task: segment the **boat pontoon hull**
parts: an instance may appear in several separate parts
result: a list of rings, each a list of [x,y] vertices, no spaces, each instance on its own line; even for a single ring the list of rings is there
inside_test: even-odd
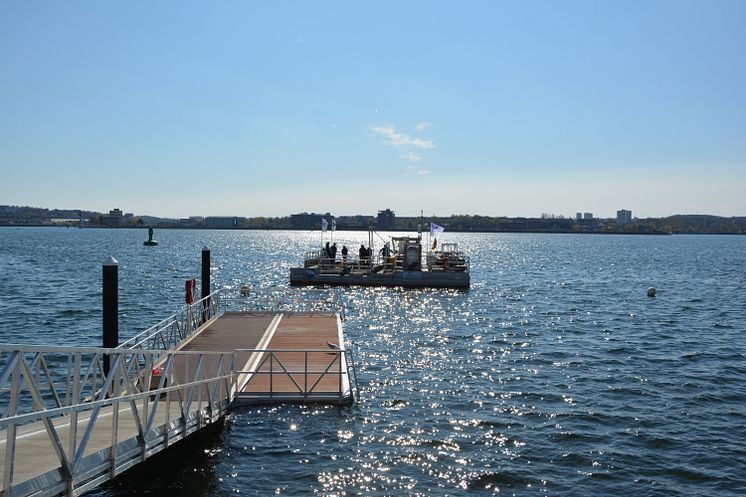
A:
[[[470,282],[469,272],[425,271],[397,271],[384,273],[366,272],[331,273],[325,272],[319,272],[313,268],[290,268],[290,285],[304,286],[311,285],[348,286],[383,286],[413,288],[451,288],[464,289],[469,288]]]

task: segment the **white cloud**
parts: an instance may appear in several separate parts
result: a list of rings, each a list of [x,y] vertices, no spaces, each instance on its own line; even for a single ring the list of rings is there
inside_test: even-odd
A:
[[[425,169],[419,168],[415,166],[408,166],[404,172],[401,174],[404,176],[424,176],[429,175],[430,171]]]
[[[427,140],[418,138],[413,138],[403,133],[396,131],[393,125],[389,124],[385,124],[381,126],[376,126],[372,128],[373,132],[382,136],[387,139],[386,143],[396,147],[413,147],[421,149],[431,149],[435,147],[432,139]]]
[[[418,131],[422,131],[429,127],[431,124],[431,123],[427,121],[425,121],[418,123],[415,127]]]
[[[400,156],[401,158],[414,162],[418,162],[423,160],[423,157],[419,155],[410,152],[410,153]]]

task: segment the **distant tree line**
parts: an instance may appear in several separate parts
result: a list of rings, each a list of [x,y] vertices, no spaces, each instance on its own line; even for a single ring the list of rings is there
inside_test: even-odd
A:
[[[622,225],[617,224],[616,219],[601,219],[579,220],[561,217],[518,218],[460,215],[446,217],[428,218],[428,222],[435,222],[450,231],[465,232],[548,232],[571,233],[678,234],[746,234],[746,217],[723,217],[704,215],[678,215],[661,218],[634,219],[629,223]],[[419,218],[397,218],[395,229],[415,230],[421,222]],[[424,225],[423,230],[429,229]]]
[[[724,217],[705,215],[677,215],[661,218],[634,219],[629,223],[620,226],[615,219],[576,219],[544,214],[537,218],[517,218],[473,215],[454,215],[442,217],[395,217],[392,230],[415,232],[420,229],[424,232],[428,231],[430,221],[437,224],[452,232],[506,232],[668,234],[746,234],[746,217]],[[173,219],[148,216],[134,216],[117,219],[116,227],[133,228],[150,226],[162,228],[189,228],[200,229],[221,228],[244,229],[292,229],[321,230],[321,219],[328,220],[330,230],[332,219],[337,230],[361,230],[378,228],[376,218],[364,215],[344,216],[334,216],[330,213],[320,214],[302,214],[280,217],[195,217],[183,219]],[[0,225],[13,226],[36,226],[74,224],[90,227],[111,227],[111,216],[91,211],[50,209],[32,207],[0,206]]]

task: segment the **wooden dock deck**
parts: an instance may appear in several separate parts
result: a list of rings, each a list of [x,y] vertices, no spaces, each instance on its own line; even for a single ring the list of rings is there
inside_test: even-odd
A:
[[[329,314],[311,315],[283,315],[267,336],[267,352],[254,352],[242,370],[242,379],[239,383],[238,402],[297,402],[310,401],[327,402],[338,401],[350,395],[350,380],[347,374],[347,356],[339,352],[343,343],[341,328],[338,317]]]
[[[115,476],[192,433],[222,417],[232,403],[303,402],[343,403],[353,400],[349,366],[351,359],[344,350],[341,322],[337,315],[329,313],[226,312],[208,321],[174,350],[163,355],[168,361],[165,380],[159,384],[154,377],[150,383],[150,390],[131,392],[143,376],[117,380],[121,392],[101,398],[98,412],[83,403],[60,408],[41,421],[43,414],[12,421],[2,420],[4,429],[0,434],[0,496],[55,495],[78,495]],[[18,375],[25,378],[34,365],[25,361]],[[21,362],[23,353],[18,352],[14,361]],[[116,395],[131,396],[119,402]],[[141,352],[121,351],[131,356]],[[160,393],[152,391],[161,386]]]
[[[241,403],[305,402],[342,402],[348,400],[351,394],[350,380],[347,374],[348,357],[339,351],[344,348],[341,323],[335,313],[318,313],[232,312],[222,314],[215,320],[210,322],[197,334],[183,343],[178,350],[189,351],[236,352],[237,391],[233,401]],[[182,363],[188,356],[175,357],[177,372],[187,367]]]

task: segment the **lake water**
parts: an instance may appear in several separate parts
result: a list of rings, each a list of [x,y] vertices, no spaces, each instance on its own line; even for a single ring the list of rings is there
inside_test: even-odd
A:
[[[746,237],[710,236],[630,236],[514,234],[446,234],[441,241],[457,241],[471,256],[472,284],[470,291],[340,288],[324,290],[318,298],[332,298],[346,306],[345,336],[357,352],[361,399],[352,407],[290,405],[235,409],[222,427],[203,434],[91,493],[101,497],[147,494],[196,496],[251,495],[620,495],[746,495]],[[320,232],[156,230],[159,247],[142,247],[146,231],[45,228],[0,228],[0,342],[66,345],[101,345],[101,262],[111,254],[120,262],[120,338],[126,338],[158,321],[182,305],[184,279],[199,276],[201,247],[211,247],[214,287],[226,287],[237,295],[240,284],[250,284],[255,291],[309,292],[287,288],[289,267],[302,263],[302,253],[321,244]],[[337,232],[336,241],[355,250],[368,234]],[[649,286],[659,289],[655,299],[645,296]]]

